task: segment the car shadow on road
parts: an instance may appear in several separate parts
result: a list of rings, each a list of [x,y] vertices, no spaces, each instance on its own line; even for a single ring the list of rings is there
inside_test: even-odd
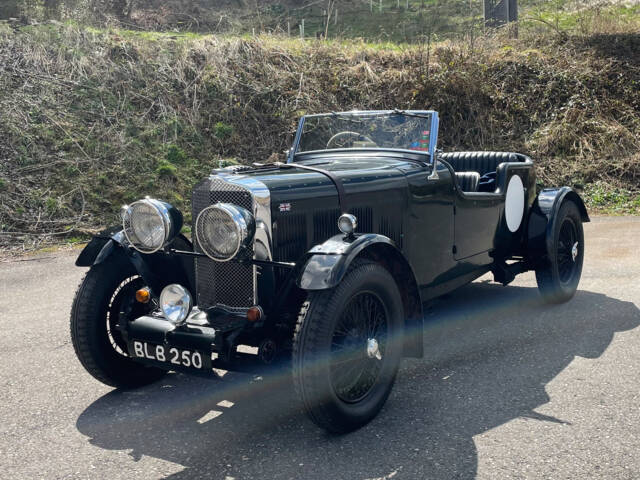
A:
[[[131,392],[112,391],[88,406],[77,420],[77,428],[94,445],[104,449],[129,451],[134,460],[144,455],[180,464],[185,468],[169,478],[235,478],[304,479],[439,478],[473,478],[477,470],[477,451],[472,437],[522,416],[539,421],[566,422],[534,412],[536,408],[550,401],[544,386],[561,372],[575,357],[597,358],[606,350],[616,332],[632,329],[640,325],[640,311],[633,303],[617,300],[598,293],[579,291],[571,302],[555,306],[543,305],[536,289],[476,282],[433,304],[426,313],[425,359],[405,361],[387,405],[376,419],[361,430],[344,436],[331,436],[319,430],[300,412],[288,371],[262,377],[229,373],[221,380],[209,380],[173,374],[157,384]]]

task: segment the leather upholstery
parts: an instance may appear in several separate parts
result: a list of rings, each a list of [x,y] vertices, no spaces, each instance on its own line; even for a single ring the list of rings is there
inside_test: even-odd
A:
[[[454,152],[442,153],[439,158],[449,163],[455,172],[464,172],[473,171],[477,172],[481,175],[497,170],[498,165],[504,162],[515,162],[524,161],[524,156],[511,152],[491,152],[482,151],[478,152]]]
[[[497,172],[488,172],[480,177],[480,181],[478,185],[478,192],[493,192],[496,190],[497,180]],[[501,167],[497,168],[500,170]]]
[[[473,171],[468,172],[455,172],[456,179],[462,191],[467,192],[474,192],[478,191],[478,186],[480,179],[480,173]]]

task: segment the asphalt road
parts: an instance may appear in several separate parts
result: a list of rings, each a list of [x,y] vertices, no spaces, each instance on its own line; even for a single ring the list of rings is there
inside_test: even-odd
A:
[[[229,372],[219,381],[170,374],[164,381],[132,392],[116,392],[92,379],[77,362],[69,339],[68,316],[72,297],[84,270],[73,266],[73,253],[48,254],[38,259],[15,259],[0,265],[0,478],[80,478],[137,479],[166,478],[263,479],[574,478],[640,479],[640,218],[599,218],[585,226],[587,248],[583,278],[575,299],[559,307],[541,304],[532,274],[524,274],[508,287],[492,284],[487,276],[432,305],[427,313],[424,360],[405,360],[390,399],[380,415],[367,427],[343,437],[332,437],[317,429],[298,409],[288,375],[275,375],[263,378]]]

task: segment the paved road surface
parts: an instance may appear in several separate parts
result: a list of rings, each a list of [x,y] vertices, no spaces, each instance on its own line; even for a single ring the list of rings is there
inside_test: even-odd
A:
[[[331,437],[318,430],[298,411],[288,375],[260,378],[229,372],[221,382],[172,374],[165,381],[133,392],[119,393],[99,383],[86,374],[74,356],[68,333],[68,314],[74,292],[83,272],[73,266],[74,257],[68,253],[0,264],[0,478],[103,478],[107,479],[192,478],[336,479],[499,478],[640,478],[640,218],[600,218],[586,226],[587,253],[581,289],[571,302],[554,308],[540,304],[532,273],[524,275],[508,288],[490,283],[487,276],[429,308],[425,341],[426,359],[405,361],[394,390],[381,415],[367,427],[345,437]]]

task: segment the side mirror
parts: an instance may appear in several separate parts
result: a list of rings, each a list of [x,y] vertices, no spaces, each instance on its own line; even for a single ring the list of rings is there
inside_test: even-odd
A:
[[[429,180],[435,180],[439,179],[439,177],[437,171],[438,157],[442,150],[438,149],[436,149],[434,153],[432,164],[433,164],[433,168],[431,173],[428,177]]]

